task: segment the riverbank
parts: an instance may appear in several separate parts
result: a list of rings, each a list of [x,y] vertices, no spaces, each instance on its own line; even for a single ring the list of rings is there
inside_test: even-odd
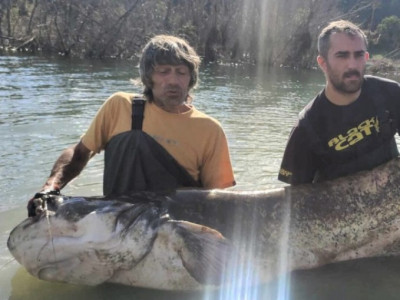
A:
[[[377,55],[377,56],[370,59],[367,63],[367,73],[373,75],[390,78],[391,79],[398,81],[400,81],[400,60],[393,60],[385,58],[382,57]]]
[[[386,58],[380,55],[375,55],[369,59],[367,63],[367,74],[383,77],[398,81],[400,82],[400,60],[394,60]],[[31,55],[45,57],[54,57],[54,54],[47,54],[39,50],[33,51],[27,48],[21,49],[17,49],[14,47],[4,47],[0,46],[0,55]],[[241,61],[231,61],[233,60],[226,61],[222,60],[216,64],[227,65],[245,65],[250,63]],[[129,59],[106,58],[108,59],[96,59],[100,62],[104,60],[118,60],[116,61],[131,60]],[[55,56],[59,56],[61,57],[65,55],[59,54]],[[315,66],[315,70],[319,67]]]

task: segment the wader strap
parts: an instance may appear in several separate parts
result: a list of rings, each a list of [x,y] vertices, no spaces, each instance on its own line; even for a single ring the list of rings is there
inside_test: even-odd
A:
[[[132,101],[132,130],[142,130],[142,126],[144,117],[144,111],[145,101],[144,99],[140,99],[134,98]]]
[[[106,146],[104,158],[104,168],[103,191],[105,196],[126,194],[135,191],[157,191],[161,192],[174,190],[178,188],[187,187],[201,187],[200,182],[195,181],[185,168],[180,165],[167,151],[150,136],[144,132],[139,130],[130,130],[118,134],[111,139]]]

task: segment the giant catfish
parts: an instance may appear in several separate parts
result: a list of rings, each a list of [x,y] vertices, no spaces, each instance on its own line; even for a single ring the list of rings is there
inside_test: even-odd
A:
[[[238,286],[263,283],[294,270],[315,268],[326,264],[361,258],[395,255],[400,254],[400,159],[395,159],[374,169],[323,183],[289,186],[269,191],[246,192],[213,190],[181,190],[163,194],[147,192],[131,194],[112,198],[51,196],[46,200],[49,209],[39,216],[26,219],[12,230],[8,242],[8,247],[13,256],[34,276],[46,280],[94,285],[106,282],[113,282],[127,285],[170,290],[192,290],[210,286],[233,285]]]

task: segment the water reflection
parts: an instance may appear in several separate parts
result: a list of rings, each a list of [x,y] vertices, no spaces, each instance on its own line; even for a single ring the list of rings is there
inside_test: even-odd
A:
[[[4,293],[8,290],[3,289],[0,299],[19,300],[29,299],[34,300],[42,300],[83,299],[88,300],[113,299],[168,300],[248,300],[252,299],[273,300],[289,299],[294,300],[352,300],[356,299],[371,300],[397,300],[400,283],[400,279],[398,275],[400,271],[400,260],[393,258],[383,258],[349,262],[331,265],[312,271],[295,271],[291,277],[291,289],[286,298],[279,297],[278,285],[275,280],[269,284],[253,288],[247,292],[238,290],[236,294],[230,294],[226,291],[216,290],[209,290],[205,292],[176,292],[160,291],[107,284],[94,287],[47,282],[36,279],[27,273],[21,268],[17,269],[12,279],[11,284],[12,289],[9,297]]]
[[[129,80],[138,76],[137,62],[103,61],[91,61],[25,56],[0,56],[0,135],[2,139],[0,146],[0,188],[3,197],[0,203],[1,236],[0,261],[0,281],[1,299],[65,299],[104,299],[109,297],[124,299],[135,297],[139,299],[223,299],[267,299],[273,295],[287,295],[286,289],[276,291],[277,282],[257,289],[228,291],[211,291],[207,293],[169,293],[130,288],[113,285],[103,285],[95,288],[44,282],[29,275],[15,263],[8,264],[10,257],[5,246],[9,231],[25,217],[25,203],[42,185],[56,159],[64,148],[77,142],[103,101],[116,91],[141,92],[140,88],[132,85]],[[324,81],[319,72],[294,71],[283,69],[270,69],[260,73],[252,66],[230,65],[209,65],[203,67],[200,74],[201,81],[199,88],[195,90],[195,106],[218,119],[222,124],[228,137],[238,190],[257,190],[273,188],[283,185],[275,180],[288,134],[301,108],[322,88]],[[80,176],[65,189],[64,193],[74,195],[98,195],[102,193],[102,178],[103,156],[97,154]],[[250,268],[244,272],[255,276]]]
[[[9,178],[6,183],[2,182],[2,190],[8,192],[8,198],[0,203],[0,210],[6,210],[11,204],[19,205],[42,184],[50,169],[52,164],[63,148],[76,142],[88,126],[90,121],[104,100],[115,91],[127,91],[140,92],[140,88],[132,85],[128,80],[138,76],[137,63],[116,61],[106,62],[48,58],[25,56],[6,56],[0,58],[0,99],[1,103],[0,118],[0,132],[4,141],[0,147],[1,152],[0,161],[2,178]],[[260,77],[253,66],[227,66],[208,65],[201,70],[201,85],[195,92],[195,106],[220,120],[227,134],[238,184],[237,189],[257,189],[274,187],[279,184],[275,179],[282,152],[290,129],[299,110],[322,86],[320,74],[295,72],[287,70],[271,70]],[[91,175],[101,173],[102,165],[94,160],[85,176],[81,176],[72,186],[73,190],[87,191],[77,188],[95,184]],[[23,182],[18,182],[18,173],[22,173],[29,178]],[[30,192],[20,195],[22,185],[26,186]],[[99,180],[98,186],[90,191],[101,192]],[[13,170],[10,174],[4,170]]]

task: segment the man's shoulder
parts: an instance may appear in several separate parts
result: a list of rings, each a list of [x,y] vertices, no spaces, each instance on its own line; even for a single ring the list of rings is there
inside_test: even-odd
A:
[[[206,126],[209,128],[207,129],[214,128],[222,128],[221,123],[215,118],[193,107],[192,110],[192,114],[191,112],[190,118],[192,121],[197,122],[202,126]]]
[[[142,99],[142,96],[138,94],[131,93],[125,92],[120,92],[122,91],[112,94],[107,100],[107,101],[116,102],[122,101],[130,103],[132,103],[133,98],[134,99]]]
[[[368,86],[373,86],[373,85],[385,87],[389,86],[398,87],[400,86],[398,82],[390,79],[377,76],[370,75],[366,75],[364,76],[365,84]]]
[[[137,96],[141,96],[132,93],[122,92],[117,92],[113,94],[104,102],[103,106],[103,110],[115,113],[122,111],[125,111],[129,113],[131,110],[132,104],[132,100]]]
[[[312,116],[319,113],[321,109],[321,105],[323,104],[324,100],[324,91],[322,91],[313,99],[302,109],[298,115],[298,117],[299,121],[303,119],[308,119]]]
[[[204,112],[199,110],[193,106],[192,108],[192,112],[191,117],[193,118],[202,119],[210,121],[219,123],[216,118],[213,117]]]

